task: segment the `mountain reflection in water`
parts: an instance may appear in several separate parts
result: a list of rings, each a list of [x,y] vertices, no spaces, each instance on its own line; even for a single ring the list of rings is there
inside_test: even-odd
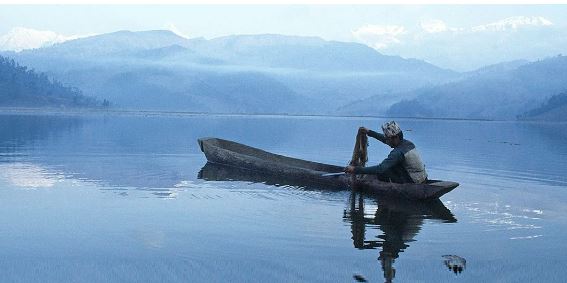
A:
[[[399,199],[379,198],[358,192],[352,192],[349,201],[349,207],[344,210],[343,220],[351,224],[352,238],[354,247],[358,249],[381,249],[378,257],[384,274],[385,282],[391,282],[395,277],[394,262],[404,250],[408,248],[410,242],[414,242],[426,219],[446,223],[454,223],[458,221],[450,210],[438,199],[424,202]],[[307,190],[336,190],[340,188],[324,188],[319,185],[311,183],[307,180],[295,180],[272,175],[268,175],[253,171],[211,163],[207,163],[199,172],[198,178],[208,181],[245,181],[280,186],[290,185]],[[366,235],[368,229],[375,229],[383,231],[377,238],[367,239]],[[363,280],[363,276],[355,275],[355,280]],[[367,212],[369,208],[373,208],[371,213]]]

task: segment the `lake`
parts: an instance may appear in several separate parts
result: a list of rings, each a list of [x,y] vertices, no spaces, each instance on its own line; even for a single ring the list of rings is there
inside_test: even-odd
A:
[[[461,185],[436,203],[420,204],[385,199],[344,190],[324,190],[266,181],[260,182],[247,179],[245,174],[234,173],[231,182],[215,168],[205,168],[206,160],[196,143],[199,137],[218,137],[233,140],[276,153],[344,166],[350,159],[358,126],[365,126],[377,130],[385,118],[259,116],[140,113],[41,114],[6,112],[0,115],[0,276],[4,282],[355,282],[563,282],[567,255],[567,124],[485,121],[397,119],[407,138],[415,143],[425,162],[430,178],[456,181]],[[369,165],[379,163],[391,149],[370,138]]]

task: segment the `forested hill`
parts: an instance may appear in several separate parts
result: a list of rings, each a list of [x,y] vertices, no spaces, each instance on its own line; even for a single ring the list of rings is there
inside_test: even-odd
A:
[[[13,60],[0,56],[0,107],[109,107],[109,102],[105,100],[101,102],[91,97],[84,96],[79,89],[66,86],[55,80],[51,80],[43,73],[39,73],[20,65]]]
[[[527,112],[517,118],[523,120],[536,120],[559,121],[567,121],[567,91],[560,94],[555,95],[550,98],[543,104],[539,107]]]

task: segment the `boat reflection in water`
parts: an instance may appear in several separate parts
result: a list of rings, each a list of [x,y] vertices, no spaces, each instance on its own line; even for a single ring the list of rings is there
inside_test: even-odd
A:
[[[445,223],[453,223],[457,221],[449,209],[445,207],[440,200],[421,202],[410,201],[399,199],[390,199],[370,197],[353,191],[350,198],[350,207],[345,210],[343,219],[351,224],[353,244],[356,249],[381,249],[378,257],[384,274],[385,282],[392,282],[395,276],[394,262],[405,249],[409,247],[409,243],[415,241],[414,238],[419,232],[424,223],[424,219],[436,220]],[[376,238],[366,239],[366,229],[380,229],[383,233]],[[372,207],[374,212],[370,212],[364,207]]]
[[[400,253],[407,249],[421,229],[426,219],[446,223],[458,222],[452,213],[440,200],[416,201],[397,199],[378,198],[374,196],[366,195],[360,192],[351,192],[348,208],[344,210],[343,220],[351,224],[353,245],[358,249],[381,249],[378,256],[386,282],[392,282],[395,276],[394,262],[398,258]],[[198,177],[208,181],[245,181],[263,183],[269,185],[291,185],[306,189],[321,190],[342,190],[345,188],[322,188],[320,184],[312,183],[307,180],[303,180],[283,178],[279,176],[269,175],[249,170],[211,163],[207,163],[201,170]],[[366,239],[366,233],[368,229],[380,229],[383,233],[376,238]],[[355,275],[356,281],[364,281],[363,275]]]
[[[323,186],[319,183],[311,182],[307,179],[296,179],[258,172],[250,170],[229,166],[207,162],[198,174],[198,178],[209,181],[243,181],[259,183],[270,185],[280,186],[287,185],[294,186],[306,189],[333,191],[345,190],[344,186],[338,187]]]

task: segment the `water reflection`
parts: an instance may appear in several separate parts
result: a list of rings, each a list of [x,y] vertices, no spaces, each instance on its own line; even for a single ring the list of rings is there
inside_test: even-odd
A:
[[[343,219],[351,224],[352,238],[354,247],[358,249],[381,249],[378,259],[381,265],[385,282],[392,282],[396,272],[394,264],[400,253],[407,249],[421,229],[425,219],[440,221],[444,223],[453,223],[457,220],[448,208],[439,200],[424,202],[413,202],[400,199],[389,199],[366,196],[357,192],[351,193],[349,209],[345,209]],[[382,235],[368,239],[366,235],[368,229],[381,229]]]
[[[14,163],[27,165],[35,176],[38,172],[84,181],[108,188],[171,188],[189,176],[193,177],[204,161],[204,157],[195,142],[198,137],[215,136],[237,141],[277,153],[330,164],[346,163],[350,158],[355,128],[376,123],[376,119],[355,119],[322,117],[250,116],[196,116],[168,115],[147,117],[140,115],[105,115],[5,114],[0,114],[0,163]],[[564,142],[567,125],[561,124],[490,123],[482,122],[405,120],[411,138],[422,146],[424,158],[432,170],[442,174],[439,178],[459,180],[465,176],[478,175],[495,177],[565,186],[567,179],[563,173],[567,159],[556,158],[565,155],[567,147]],[[384,147],[371,148],[371,158],[378,159],[387,154],[388,149]],[[437,139],[448,132],[459,139],[453,140]],[[282,183],[293,184],[294,180],[276,180]],[[46,182],[34,182],[33,186],[40,186]],[[156,192],[155,196],[163,196],[162,192]]]
[[[207,162],[201,169],[198,174],[198,178],[209,181],[244,181],[267,184],[268,185],[282,186],[286,185],[304,189],[330,191],[346,189],[341,186],[334,187],[332,186],[323,186],[319,183],[312,182],[308,179],[299,179],[289,178],[277,175],[273,175],[239,168]]]
[[[83,126],[82,120],[76,117],[57,116],[45,115],[46,116],[28,115],[7,115],[0,113],[0,181],[4,181],[8,185],[26,189],[45,188],[49,188],[61,181],[65,179],[65,172],[48,165],[48,162],[41,162],[42,159],[34,155],[34,151],[40,151],[45,148],[45,144],[58,140],[72,132],[80,130]]]
[[[283,281],[295,278],[325,282],[338,273],[351,277],[353,269],[363,273],[354,279],[363,282],[366,275],[390,280],[411,279],[434,282],[440,276],[451,276],[462,269],[463,280],[560,282],[565,259],[565,193],[567,158],[567,124],[549,125],[494,122],[403,120],[404,128],[411,129],[407,137],[418,143],[433,177],[461,182],[464,188],[444,197],[445,204],[459,216],[459,224],[449,226],[430,222],[456,222],[451,213],[436,212],[447,209],[441,204],[419,207],[358,195],[348,200],[349,192],[323,193],[308,189],[329,190],[301,181],[259,177],[249,171],[221,170],[210,164],[201,169],[206,160],[195,141],[200,137],[213,136],[234,140],[280,154],[331,164],[342,164],[351,158],[354,133],[360,125],[378,125],[383,119],[343,118],[292,118],[202,116],[197,117],[97,115],[74,116],[0,115],[0,191],[2,195],[2,248],[6,255],[1,270],[16,270],[22,274],[37,262],[17,261],[22,253],[45,262],[38,276],[54,275],[69,250],[82,251],[82,247],[106,255],[98,270],[114,272],[123,252],[140,255],[139,259],[158,258],[130,239],[131,231],[164,231],[163,235],[149,234],[139,238],[149,247],[160,247],[159,255],[169,258],[179,255],[199,258],[205,280],[212,272],[220,282],[223,275],[237,276],[238,281],[265,271],[264,281]],[[239,180],[294,187],[257,193],[263,185],[195,180],[200,169],[199,178],[206,180]],[[304,227],[310,228],[309,237],[316,238],[323,232],[334,233],[319,246],[305,242]],[[387,147],[371,145],[370,156],[375,163],[388,154]],[[453,253],[464,256],[476,266],[471,268],[453,258],[441,257]],[[303,204],[313,215],[296,210],[291,218],[289,209]],[[287,254],[272,253],[271,241],[276,241]],[[428,272],[405,265],[418,260]],[[305,272],[330,274],[326,277],[304,277]],[[226,237],[227,228],[238,228],[236,237]],[[235,265],[218,264],[219,255]],[[423,253],[433,255],[430,262],[421,261]],[[270,236],[260,241],[246,241],[260,235]],[[180,270],[167,267],[164,272],[175,275]],[[309,260],[316,251],[318,256],[327,262]],[[366,256],[370,256],[365,266],[357,263]],[[163,202],[155,198],[178,198],[174,201]],[[277,197],[277,202],[261,199],[266,197]],[[262,267],[251,270],[241,269],[249,266]],[[297,277],[289,277],[290,267]],[[143,270],[129,273],[146,275]],[[315,221],[319,226],[304,226]],[[347,202],[343,220],[343,202]]]
[[[459,256],[453,255],[443,255],[444,263],[447,268],[455,274],[459,274],[463,272],[466,268],[466,260],[463,258]]]
[[[354,247],[358,249],[380,249],[378,260],[379,259],[386,282],[391,282],[395,277],[395,271],[394,264],[400,253],[406,250],[424,225],[424,220],[431,220],[443,223],[454,223],[458,221],[449,209],[439,200],[420,202],[398,199],[379,198],[358,192],[352,192],[349,199],[349,207],[344,210],[343,220],[351,224],[352,238]],[[280,176],[264,174],[249,170],[211,163],[207,163],[199,172],[198,178],[210,181],[245,181],[280,186],[289,185],[308,190],[328,190],[329,188],[324,188],[319,184],[314,184],[306,180],[284,178]],[[376,237],[367,237],[368,230],[379,230],[383,233]],[[363,276],[358,274],[353,277],[360,282],[365,282]]]
[[[33,147],[41,144],[41,142],[52,138],[60,137],[69,133],[82,127],[82,123],[81,119],[74,117],[50,116],[22,115],[10,115],[0,114],[0,151],[2,159],[20,153],[22,148],[29,147]]]
[[[104,192],[112,191],[121,196],[128,196],[131,189],[160,198],[175,198],[178,190],[174,187],[188,175],[193,175],[195,169],[190,167],[192,160],[185,158],[187,154],[182,151],[186,143],[180,145],[178,139],[163,139],[168,136],[156,131],[154,135],[148,134],[148,122],[140,118],[70,115],[0,114],[0,180],[11,187],[27,189],[32,188],[49,188],[65,181],[69,184],[80,186],[97,185]],[[174,132],[166,128],[165,132],[169,133]]]

